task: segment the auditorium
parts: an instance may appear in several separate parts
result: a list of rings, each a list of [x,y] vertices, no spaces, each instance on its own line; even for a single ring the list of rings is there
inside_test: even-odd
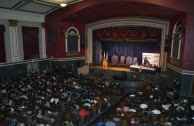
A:
[[[0,126],[190,126],[194,125],[194,58],[192,58],[194,54],[194,28],[194,0],[80,0],[1,0],[0,3],[0,111]]]

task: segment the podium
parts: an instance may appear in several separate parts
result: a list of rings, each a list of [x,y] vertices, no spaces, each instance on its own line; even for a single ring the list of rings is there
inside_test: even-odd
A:
[[[102,68],[105,69],[109,68],[108,67],[108,61],[107,60],[103,60],[102,64]]]

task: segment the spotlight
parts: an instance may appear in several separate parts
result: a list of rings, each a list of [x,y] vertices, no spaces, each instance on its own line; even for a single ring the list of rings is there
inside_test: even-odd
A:
[[[60,6],[63,7],[67,6],[67,4],[65,3],[61,3]]]

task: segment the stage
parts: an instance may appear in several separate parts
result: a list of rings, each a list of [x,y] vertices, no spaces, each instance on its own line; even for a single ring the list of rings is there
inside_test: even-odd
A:
[[[103,66],[91,66],[88,68],[93,69],[98,69],[109,70],[120,71],[125,72],[140,73],[151,74],[155,74],[156,68],[153,68],[141,66],[132,65],[129,67],[108,67],[104,68]]]
[[[156,68],[150,67],[139,66],[135,65],[131,65],[130,68],[131,72],[132,71],[140,72],[150,74],[155,74],[156,72]]]
[[[131,89],[138,87],[143,84],[146,83],[155,85],[159,86],[164,87],[172,86],[173,82],[174,79],[172,75],[168,75],[163,71],[159,73],[154,74],[150,74],[132,70],[128,67],[107,67],[107,69],[103,69],[103,67],[101,66],[84,66],[87,67],[83,69],[80,74],[82,78],[90,78],[88,79],[94,78],[94,80],[103,79],[101,78],[106,79],[116,82],[120,83],[118,84],[124,87],[128,87]],[[134,77],[134,72],[136,77],[135,79]],[[116,80],[115,78],[116,76]]]
[[[130,68],[128,67],[107,67],[107,69],[106,69],[101,66],[90,66],[89,69],[99,69],[108,70],[119,71],[123,72],[121,71],[126,72],[133,72],[138,73],[135,71],[130,71]]]
[[[150,73],[146,71],[144,74],[144,72],[134,71],[132,70],[128,67],[107,67],[107,69],[105,69],[101,66],[90,66],[89,68],[90,74],[95,76],[96,77],[105,77],[110,78],[114,80],[116,76],[116,80],[120,81],[120,83],[124,82],[125,83],[129,83],[127,82],[128,80],[130,84],[132,81],[139,82],[145,82],[146,80],[150,82],[148,83],[154,83],[158,82],[160,76],[155,74],[150,74]],[[134,72],[135,74],[135,79],[134,76]]]

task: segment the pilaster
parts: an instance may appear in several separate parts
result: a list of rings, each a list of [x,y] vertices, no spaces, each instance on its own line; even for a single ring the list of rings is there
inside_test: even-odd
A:
[[[47,57],[46,54],[46,44],[45,31],[45,23],[41,23],[41,41],[42,51],[41,49],[40,53],[41,51],[40,56],[43,56],[40,58],[46,58]]]
[[[10,58],[11,62],[15,62],[19,61],[19,48],[18,44],[19,46],[18,39],[18,30],[17,23],[18,25],[18,20],[13,20],[9,19],[8,22],[9,20],[9,29],[10,33],[9,31],[10,42],[10,46],[11,56]]]

